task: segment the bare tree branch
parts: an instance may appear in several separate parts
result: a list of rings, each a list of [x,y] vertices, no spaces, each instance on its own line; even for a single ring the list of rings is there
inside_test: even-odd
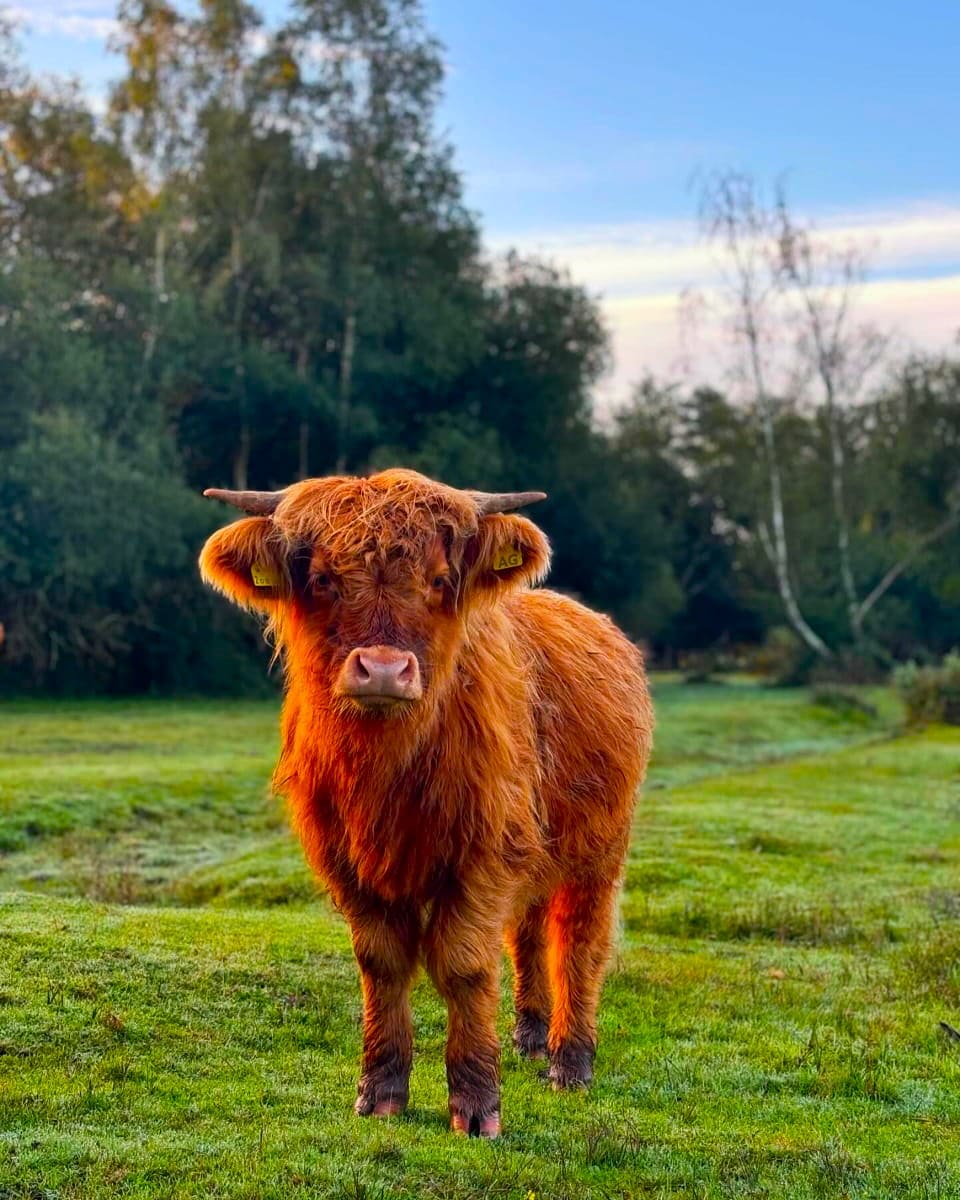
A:
[[[909,552],[887,571],[878,583],[859,606],[857,617],[861,627],[865,616],[926,548],[944,536],[960,524],[960,509],[956,509],[932,530],[919,538]]]

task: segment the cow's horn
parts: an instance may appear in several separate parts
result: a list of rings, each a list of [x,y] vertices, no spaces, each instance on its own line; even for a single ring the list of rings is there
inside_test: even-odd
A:
[[[505,493],[489,493],[471,490],[470,495],[477,504],[480,515],[485,515],[508,512],[547,499],[546,493],[537,491]]]
[[[251,515],[273,515],[284,495],[283,491],[272,492],[262,491],[237,491],[215,488],[208,488],[202,494],[206,497],[219,500]]]

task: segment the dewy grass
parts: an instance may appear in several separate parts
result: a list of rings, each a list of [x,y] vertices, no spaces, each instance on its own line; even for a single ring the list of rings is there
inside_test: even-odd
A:
[[[603,1000],[596,1085],[585,1094],[554,1095],[510,1049],[507,970],[502,1016],[505,1136],[493,1145],[455,1139],[446,1131],[442,1007],[426,981],[415,988],[417,1051],[409,1114],[380,1124],[351,1113],[359,1053],[359,993],[345,925],[312,883],[267,786],[276,743],[276,705],[269,703],[30,704],[5,706],[0,751],[0,1198],[92,1200],[108,1197],[656,1197],[952,1197],[960,1195],[960,1042],[948,1031],[960,1028],[960,733],[937,728],[897,738],[898,706],[887,693],[869,693],[877,717],[751,686],[701,688],[659,684],[659,744],[649,786],[638,810],[622,905],[622,932]]]

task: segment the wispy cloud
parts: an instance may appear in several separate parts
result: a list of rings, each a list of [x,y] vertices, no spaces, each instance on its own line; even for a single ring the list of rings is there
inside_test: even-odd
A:
[[[605,226],[571,227],[512,237],[502,233],[487,240],[494,252],[510,247],[544,256],[569,269],[572,277],[598,296],[614,340],[615,368],[600,390],[600,403],[609,405],[625,398],[631,384],[647,371],[674,377],[683,372],[699,379],[721,380],[729,350],[719,328],[707,318],[695,341],[681,336],[679,313],[681,296],[693,289],[714,300],[722,277],[722,265],[715,249],[699,236],[692,221],[654,221]],[[819,234],[837,249],[855,243],[866,251],[872,271],[857,293],[858,315],[909,342],[929,349],[948,345],[960,327],[960,205],[916,205],[903,210],[831,214],[819,223]]]
[[[697,231],[693,219],[688,222],[672,221],[637,222],[606,226],[583,226],[516,235],[496,233],[488,241],[495,252],[513,246],[541,254],[567,266],[578,281],[607,295],[657,294],[667,288],[703,287],[719,279],[723,267],[716,251]],[[923,206],[897,214],[887,212],[837,215],[820,223],[819,231],[824,240],[839,248],[854,242],[865,249],[875,273],[934,268],[941,264],[960,266],[960,205]]]
[[[685,378],[722,385],[730,365],[730,350],[727,337],[717,323],[703,322],[694,338],[684,337],[679,317],[679,295],[675,292],[600,300],[614,342],[615,364],[612,374],[600,384],[598,400],[603,408],[625,401],[632,385],[649,372],[663,379]],[[960,330],[960,273],[930,278],[876,280],[865,284],[858,294],[858,317],[896,336],[897,344],[929,350],[945,349],[954,342]]]
[[[27,3],[9,8],[7,12],[14,21],[33,33],[47,36],[56,35],[83,41],[106,40],[117,30],[117,22],[112,15],[113,7],[93,0],[76,0],[70,3],[58,3],[54,0],[41,3]]]

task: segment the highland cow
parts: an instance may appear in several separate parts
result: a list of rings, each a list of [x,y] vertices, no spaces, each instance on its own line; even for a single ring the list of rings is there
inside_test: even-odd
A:
[[[447,1075],[452,1129],[493,1138],[500,1130],[498,1007],[501,946],[505,940],[513,965],[516,1046],[526,1057],[550,1059],[546,1076],[556,1088],[584,1087],[592,1077],[599,1000],[634,804],[650,752],[653,720],[641,654],[610,620],[555,592],[532,587],[547,574],[550,552],[544,533],[513,510],[545,498],[542,493],[494,494],[457,490],[402,469],[366,477],[309,479],[276,493],[206,491],[252,515],[214,533],[200,556],[203,578],[233,601],[263,614],[285,671],[282,746],[273,784],[286,798],[307,859],[349,924],[363,990],[363,1053],[356,1112],[391,1116],[406,1106],[412,1057],[411,984],[421,961],[448,1007]]]

